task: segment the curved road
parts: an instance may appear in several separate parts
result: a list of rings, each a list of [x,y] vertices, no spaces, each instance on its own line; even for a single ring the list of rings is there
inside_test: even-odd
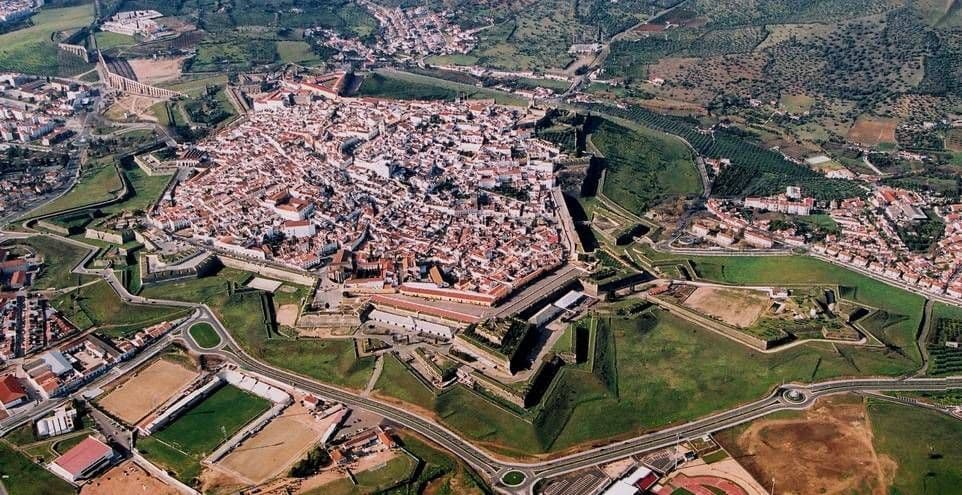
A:
[[[533,493],[535,483],[539,480],[609,461],[675,444],[682,440],[726,429],[781,410],[803,409],[811,406],[818,398],[834,394],[865,391],[870,392],[901,391],[937,391],[962,388],[962,377],[938,378],[878,378],[848,379],[809,384],[789,384],[775,390],[767,397],[709,416],[633,438],[550,460],[528,463],[509,461],[495,457],[431,419],[389,404],[363,396],[358,392],[345,390],[271,366],[247,355],[207,305],[175,301],[150,299],[130,294],[111,270],[91,270],[83,267],[97,250],[81,242],[48,235],[93,250],[75,267],[74,272],[101,276],[127,303],[189,307],[197,310],[180,328],[188,328],[196,322],[209,322],[223,340],[215,349],[202,349],[186,334],[181,337],[195,352],[219,355],[255,373],[349,405],[371,411],[429,438],[455,454],[492,481],[497,491],[504,493]],[[499,477],[511,470],[518,470],[526,475],[525,481],[517,487],[505,487],[498,484]],[[799,396],[794,401],[785,394],[791,390]]]

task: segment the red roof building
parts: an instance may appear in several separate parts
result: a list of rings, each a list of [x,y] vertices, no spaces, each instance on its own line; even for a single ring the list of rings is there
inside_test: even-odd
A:
[[[10,408],[21,404],[27,400],[27,395],[19,379],[12,375],[5,375],[0,381],[0,404],[5,408]]]
[[[49,466],[50,470],[68,481],[72,482],[89,477],[100,469],[110,464],[115,456],[114,450],[109,446],[94,437],[88,437],[61,456],[54,460]]]

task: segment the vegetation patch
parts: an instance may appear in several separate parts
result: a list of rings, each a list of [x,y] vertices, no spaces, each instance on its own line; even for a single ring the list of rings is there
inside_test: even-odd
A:
[[[190,327],[189,331],[190,335],[199,346],[203,348],[208,349],[215,347],[220,344],[221,339],[214,328],[208,323],[197,323]]]

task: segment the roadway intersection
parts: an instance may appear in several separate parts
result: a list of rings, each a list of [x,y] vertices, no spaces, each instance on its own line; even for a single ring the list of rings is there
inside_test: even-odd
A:
[[[779,411],[804,409],[812,406],[818,399],[829,395],[858,392],[939,391],[962,388],[962,377],[936,378],[870,378],[837,380],[808,384],[785,384],[763,398],[713,415],[562,457],[529,463],[507,460],[479,448],[469,440],[437,423],[434,419],[364,396],[358,391],[342,389],[266,364],[250,356],[240,347],[210,308],[203,304],[150,299],[130,294],[111,270],[96,270],[83,268],[97,250],[81,242],[54,235],[43,234],[93,250],[74,268],[73,272],[101,276],[124,301],[135,304],[164,305],[195,308],[194,314],[181,324],[170,337],[155,344],[135,359],[104,378],[113,379],[134,368],[173,340],[184,343],[197,353],[217,355],[249,371],[279,382],[286,383],[321,397],[373,412],[401,426],[423,435],[459,457],[488,479],[498,492],[509,494],[532,494],[538,481],[610,461],[674,445],[682,441],[727,429]],[[186,329],[198,322],[208,322],[220,336],[222,343],[212,349],[203,349],[193,341]],[[4,434],[27,420],[42,417],[62,402],[55,400],[36,406],[29,411],[0,422],[0,434]],[[507,487],[498,481],[507,471],[521,471],[526,479],[519,486]],[[92,386],[103,385],[99,380],[75,393],[81,394]],[[570,275],[558,276],[559,283]]]

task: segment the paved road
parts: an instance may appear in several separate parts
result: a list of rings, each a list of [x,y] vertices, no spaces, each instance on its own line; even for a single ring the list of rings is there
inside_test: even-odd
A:
[[[534,485],[538,480],[678,443],[681,440],[723,430],[781,410],[803,409],[809,407],[820,397],[841,393],[875,391],[925,391],[962,389],[962,377],[932,379],[914,378],[909,379],[879,378],[840,380],[810,384],[792,384],[781,387],[762,399],[709,416],[655,432],[555,459],[531,463],[516,462],[493,456],[430,418],[360,395],[355,391],[345,390],[268,365],[246,354],[207,306],[173,301],[158,301],[130,295],[110,270],[98,272],[125,301],[146,304],[165,304],[196,308],[194,315],[180,325],[181,330],[197,322],[207,322],[217,331],[223,341],[219,349],[212,351],[199,349],[187,335],[183,338],[195,351],[216,354],[233,361],[248,370],[336,401],[373,412],[429,438],[462,459],[495,484],[495,489],[503,493],[532,493]],[[526,481],[519,486],[510,488],[496,485],[497,480],[508,470],[518,470],[526,474]],[[143,353],[125,366],[103,377],[117,376],[136,367],[139,362],[150,357],[150,353]],[[38,417],[37,410],[53,410],[58,401],[50,401],[30,412],[29,417]],[[151,347],[154,353],[168,343],[172,336]],[[84,261],[74,270],[81,273],[95,273],[99,271],[83,269]],[[790,400],[786,394],[789,390],[799,393],[799,400]],[[16,426],[0,423],[0,435]]]
[[[322,396],[377,413],[392,421],[419,432],[456,454],[494,482],[508,470],[518,470],[527,474],[527,480],[521,486],[512,488],[499,487],[500,491],[507,493],[530,493],[537,480],[561,474],[632,455],[676,444],[681,440],[696,437],[726,429],[778,411],[809,408],[818,398],[834,394],[865,391],[901,391],[944,390],[962,388],[962,378],[920,379],[903,379],[887,378],[840,380],[807,385],[791,384],[778,389],[767,397],[717,414],[635,438],[552,460],[533,463],[514,462],[494,457],[432,420],[381,402],[270,366],[246,354],[236,343],[217,319],[206,312],[198,321],[207,321],[220,333],[226,344],[219,354],[249,370]],[[785,393],[791,390],[797,391],[804,398],[799,401],[787,400]]]

